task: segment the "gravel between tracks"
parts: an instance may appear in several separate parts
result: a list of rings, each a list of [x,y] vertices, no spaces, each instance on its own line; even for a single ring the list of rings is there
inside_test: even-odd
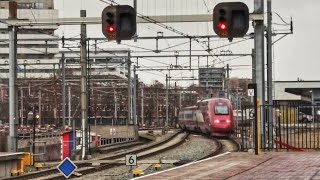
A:
[[[216,148],[216,144],[211,140],[202,136],[194,135],[190,135],[188,139],[181,145],[175,148],[176,149],[169,150],[158,155],[153,156],[145,159],[155,160],[159,160],[160,158],[164,160],[197,160],[206,155],[210,154]],[[131,175],[130,167],[123,166],[119,166],[119,167],[106,170],[92,174],[86,175],[75,179],[84,180],[93,179],[98,180],[103,179],[114,180],[118,179],[125,180],[133,178],[132,173]],[[162,170],[174,167],[174,165],[168,164],[162,164],[161,169]],[[147,174],[157,171],[150,167],[143,173]]]

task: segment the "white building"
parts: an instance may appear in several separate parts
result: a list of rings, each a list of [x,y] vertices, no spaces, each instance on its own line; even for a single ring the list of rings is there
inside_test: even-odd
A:
[[[54,56],[59,53],[58,41],[47,41],[43,39],[49,39],[53,40],[58,39],[58,36],[53,33],[59,26],[33,26],[31,27],[20,27],[18,31],[18,48],[17,52],[18,64],[17,71],[19,77],[35,78],[40,77],[44,78],[52,76],[53,71],[57,65],[52,65],[55,63],[59,63],[59,59]],[[17,15],[19,19],[54,19],[58,18],[58,10],[54,9],[54,5],[53,0],[16,0],[18,7]],[[3,78],[8,78],[9,44],[8,28],[7,24],[0,23],[0,77]],[[9,1],[0,2],[0,19],[7,19],[9,14]],[[33,41],[23,41],[23,39],[33,39]],[[41,65],[41,63],[51,63],[49,64]]]

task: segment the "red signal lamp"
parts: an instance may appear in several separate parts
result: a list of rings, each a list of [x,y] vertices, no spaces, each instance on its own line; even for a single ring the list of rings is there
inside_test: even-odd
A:
[[[106,30],[111,33],[115,32],[115,30],[114,26],[108,26],[107,25]]]
[[[226,30],[227,28],[227,24],[225,22],[221,22],[218,24],[218,28],[221,30]]]

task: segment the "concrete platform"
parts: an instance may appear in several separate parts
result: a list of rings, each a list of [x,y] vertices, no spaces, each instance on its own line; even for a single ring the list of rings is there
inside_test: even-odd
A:
[[[11,170],[23,170],[23,165],[21,165],[22,160],[23,158],[24,152],[17,152],[13,153],[7,152],[0,152],[0,180],[1,178],[10,177],[11,175]]]
[[[305,179],[320,180],[320,152],[275,152],[261,153],[259,156],[244,152],[239,153],[226,153],[217,157],[211,158],[197,162],[188,164],[153,174],[143,176],[134,179],[168,179],[172,180],[189,179],[210,180],[215,179],[219,180],[220,179],[236,180],[243,179],[262,179],[260,180],[270,179],[307,180]]]

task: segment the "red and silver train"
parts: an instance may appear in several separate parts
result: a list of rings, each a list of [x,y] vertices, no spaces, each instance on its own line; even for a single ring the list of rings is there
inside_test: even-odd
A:
[[[194,131],[198,131],[209,134],[212,136],[230,136],[233,131],[233,125],[234,121],[233,114],[233,110],[231,102],[225,98],[214,98],[198,101],[195,106],[187,107],[180,110],[179,115],[179,124],[180,128]]]

